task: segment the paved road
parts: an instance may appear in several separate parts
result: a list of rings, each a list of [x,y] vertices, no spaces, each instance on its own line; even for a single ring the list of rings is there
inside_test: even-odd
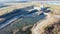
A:
[[[28,15],[35,12],[38,12],[34,10],[30,12],[26,10],[20,9],[15,9],[17,10],[13,10],[13,12],[0,16],[0,18],[5,18],[5,20],[4,21],[0,23],[0,29],[1,29],[10,24],[14,21],[18,19],[18,18],[22,18],[26,15]]]
[[[29,11],[27,11],[31,9],[25,10],[27,9],[23,8],[21,9],[16,9],[14,10],[10,13],[8,13],[4,15],[0,16],[0,18],[5,18],[5,20],[4,21],[0,23],[0,29],[1,29],[10,24],[14,21],[20,18],[26,17],[24,16],[34,13],[39,11],[35,9],[36,10]],[[45,17],[44,16],[44,15],[40,17],[41,18]]]

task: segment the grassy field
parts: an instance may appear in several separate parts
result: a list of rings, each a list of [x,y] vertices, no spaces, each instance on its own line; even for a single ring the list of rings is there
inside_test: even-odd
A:
[[[55,15],[60,15],[60,5],[46,4],[43,6],[50,7],[52,11],[52,13],[49,13],[49,17],[47,17],[45,20],[42,20],[42,22],[40,21],[36,23],[39,23],[37,24],[38,25],[32,28],[32,34],[53,34],[54,33],[54,34],[60,34],[60,31],[58,32],[58,29],[60,30],[59,28],[60,28],[59,26],[60,26],[60,25],[58,26],[57,25],[60,24],[60,18],[56,18]],[[45,31],[46,26],[48,29]],[[56,25],[52,26],[52,24],[56,24]],[[54,28],[52,30],[49,30],[49,29]],[[53,31],[53,33],[49,31]],[[46,31],[47,33],[45,33]],[[58,24],[55,23],[58,23]],[[48,16],[48,15],[47,15]],[[51,16],[52,15],[52,16]],[[58,27],[58,28],[57,28]],[[47,31],[48,31],[48,32]]]
[[[7,13],[12,12],[12,10],[22,8],[32,5],[30,3],[28,6],[28,3],[22,3],[24,4],[18,3],[6,3],[12,6],[10,6],[2,8],[0,8],[0,16]]]
[[[7,32],[10,33],[11,31],[12,29],[12,31],[17,29],[18,31],[20,27],[21,29],[22,25],[25,26],[23,24],[27,23],[28,24],[32,24],[33,22],[33,24],[37,22],[38,17],[34,17],[36,18],[29,18],[19,19],[14,22],[5,28],[4,28],[2,32],[3,32],[7,34]],[[38,3],[35,3],[34,2],[30,3],[26,3],[20,4],[22,3],[18,3],[14,4],[16,3],[10,4],[13,5],[2,9],[0,9],[0,15],[2,15],[10,12],[15,9],[17,9],[28,6],[33,5],[33,4],[37,7],[38,7],[42,4]],[[52,5],[46,4],[43,6],[46,6],[51,7],[52,11],[57,11],[58,14],[60,14],[60,5]],[[1,30],[0,33],[1,34]],[[45,22],[44,21],[44,23],[45,23]],[[5,31],[6,32],[4,32],[4,31]]]
[[[11,6],[0,8],[0,16],[5,15],[3,14],[9,13],[16,9],[25,8],[23,7],[31,6],[30,2],[29,4],[27,3],[6,3],[6,5],[11,5]],[[0,18],[0,21],[4,20],[6,18]]]
[[[7,13],[12,12],[12,10],[22,8],[27,6],[34,5],[38,7],[40,7],[41,3],[40,5],[40,2],[31,2],[33,3],[27,2],[29,3],[6,3],[12,6],[10,6],[2,8],[0,8],[0,16]],[[56,11],[60,11],[60,5],[56,5],[50,4],[51,5],[48,4],[43,5],[46,6],[51,7],[51,9]]]

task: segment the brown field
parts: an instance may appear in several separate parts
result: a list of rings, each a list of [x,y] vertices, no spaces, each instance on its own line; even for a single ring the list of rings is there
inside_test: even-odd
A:
[[[31,2],[33,3],[27,2],[29,3],[6,3],[8,4],[12,5],[11,6],[3,8],[0,8],[0,16],[7,13],[12,12],[12,10],[22,8],[27,6],[34,5],[38,7],[40,7],[40,2]],[[50,8],[53,10],[60,11],[60,5],[53,5],[45,4],[44,6],[52,7]]]
[[[22,3],[10,3],[11,6],[2,8],[0,8],[0,16],[7,13],[12,12],[12,10],[22,8],[32,5],[27,3],[20,4]],[[8,2],[8,4],[9,4],[9,3]]]
[[[37,22],[37,25],[32,27],[33,27],[31,31],[32,31],[32,34],[60,34],[60,31],[59,30],[60,30],[59,28],[60,28],[59,26],[60,26],[60,18],[56,18],[55,15],[60,15],[60,5],[49,5],[49,4],[45,4],[46,7],[48,6],[48,7],[51,7],[52,12],[47,14],[49,14],[49,17],[46,17],[46,19],[45,20],[39,21]],[[52,26],[52,24],[56,24]],[[45,30],[45,28],[48,28]],[[54,28],[51,30],[51,28]],[[48,16],[48,15],[47,16]],[[59,24],[59,25],[58,24]],[[58,25],[58,26],[57,26]],[[59,31],[59,32],[58,31]]]
[[[24,20],[24,19],[19,19],[17,21],[13,22],[14,25],[11,24],[11,25],[10,25],[7,27],[7,31],[6,28],[5,29],[4,28],[2,32],[4,32],[4,33],[11,33],[11,31],[13,31],[13,33],[16,33],[16,31],[19,31],[19,28],[20,28],[20,24],[23,25],[23,23],[25,23],[26,22],[26,23],[30,23],[30,24],[36,21],[35,20],[31,18],[27,18]],[[26,3],[27,4],[23,3],[22,5],[21,3],[17,3],[15,4],[13,3],[12,6],[10,6],[4,9],[0,9],[0,15],[2,15],[11,12],[12,10],[14,10],[14,9],[18,9],[23,7],[30,6],[30,5],[34,4],[35,6],[39,7],[40,6],[40,3],[34,3],[33,1],[32,3]],[[55,21],[57,21],[58,19],[55,19],[55,18],[51,17],[46,20],[42,20],[42,22],[40,21],[37,22],[38,23],[37,26],[35,28],[32,28],[32,31],[34,33],[37,34],[35,33],[37,31],[39,33],[39,32],[43,32],[44,31],[44,29],[47,26],[51,24],[54,24]],[[60,5],[49,5],[49,4],[45,4],[44,6],[48,6],[48,7],[51,7],[51,9],[53,12],[52,14],[54,16],[55,14],[60,14]],[[38,30],[34,30],[35,28],[39,28],[41,31]],[[30,22],[32,22],[30,23]],[[40,24],[40,23],[42,23]],[[1,33],[1,31],[0,32]],[[53,13],[54,13],[54,14]],[[51,15],[50,15],[51,16]],[[26,21],[27,21],[27,22]],[[5,32],[4,32],[5,31]]]

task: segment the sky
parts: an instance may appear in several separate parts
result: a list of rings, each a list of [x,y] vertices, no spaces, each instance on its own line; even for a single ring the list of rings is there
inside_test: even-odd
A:
[[[26,0],[0,0],[0,2],[5,2],[16,1],[28,1]]]
[[[6,2],[17,1],[33,1],[31,0],[0,0],[0,2]],[[32,0],[35,1],[44,1],[42,0]],[[45,1],[47,0],[43,0]]]

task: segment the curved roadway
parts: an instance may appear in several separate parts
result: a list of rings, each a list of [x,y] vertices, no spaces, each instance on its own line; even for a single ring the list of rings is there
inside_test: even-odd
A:
[[[17,9],[13,10],[13,12],[5,14],[5,15],[0,16],[0,18],[5,18],[5,20],[4,21],[0,23],[0,29],[1,29],[8,25],[19,18],[23,18],[24,16],[35,12],[38,12],[34,10],[30,12],[26,10],[22,9]]]

